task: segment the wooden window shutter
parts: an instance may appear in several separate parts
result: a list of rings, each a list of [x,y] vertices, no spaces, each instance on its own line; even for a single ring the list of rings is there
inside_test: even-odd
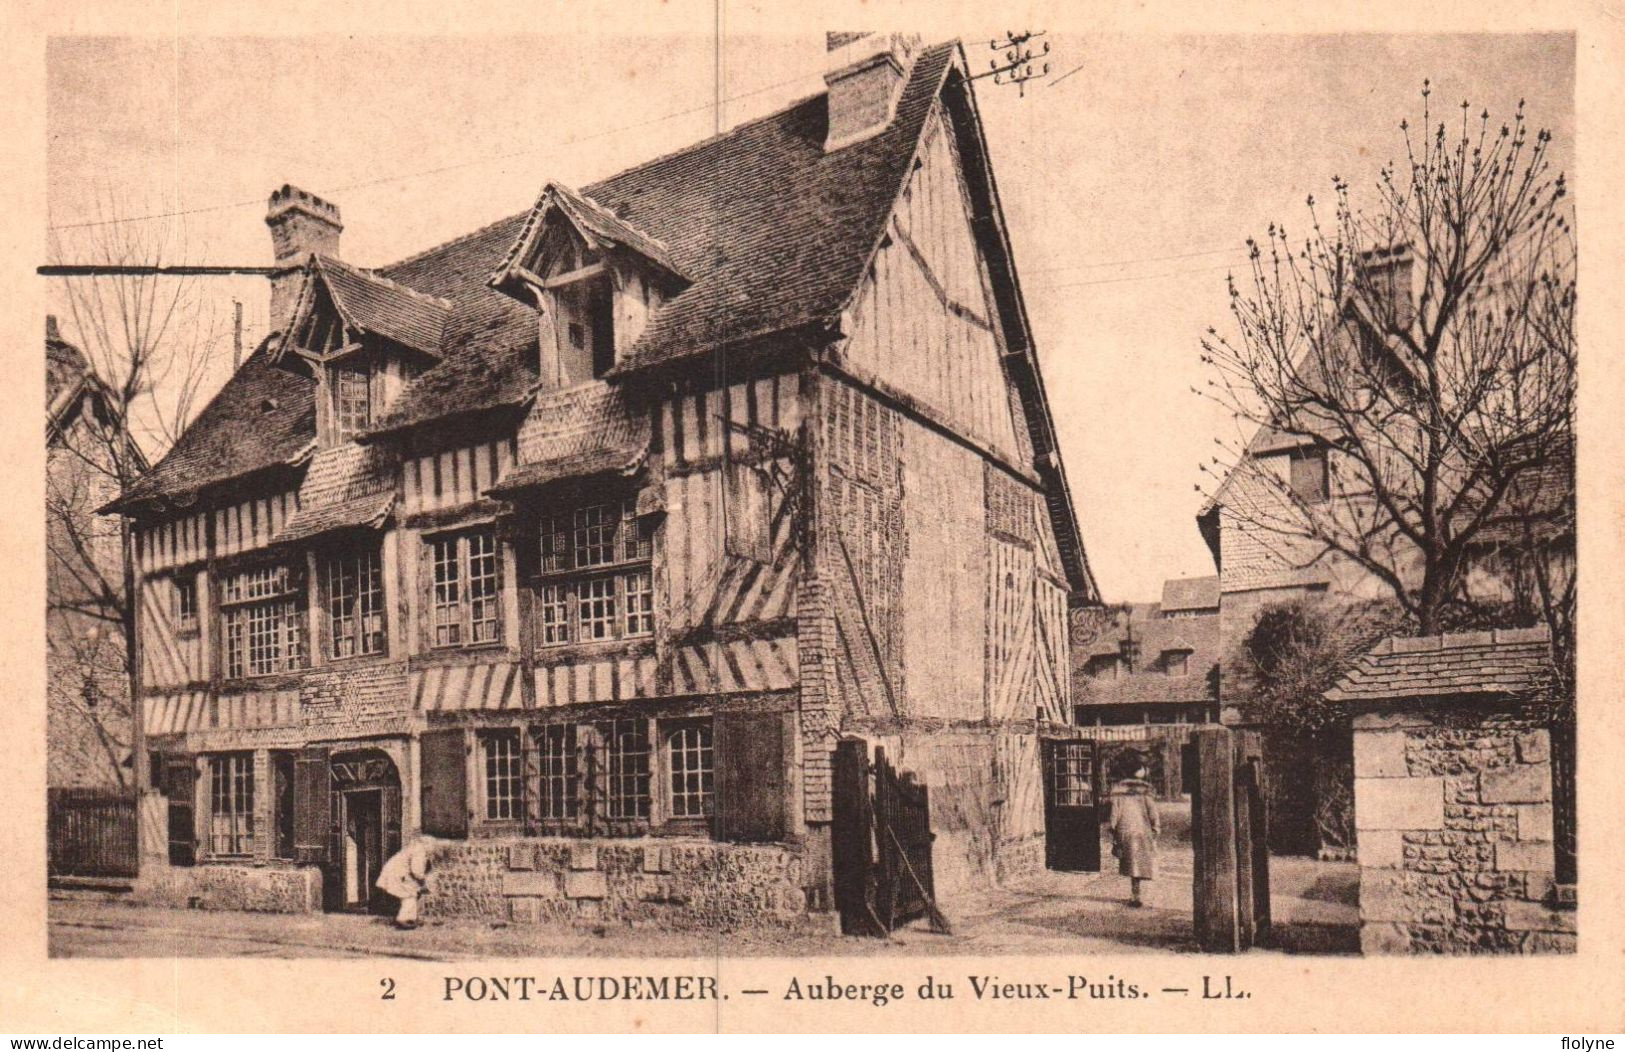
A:
[[[788,717],[781,713],[718,713],[714,721],[715,767],[715,815],[717,839],[729,841],[762,842],[782,840],[787,830],[787,751]]]
[[[729,461],[724,477],[727,516],[726,550],[728,554],[765,564],[771,561],[772,480],[768,472],[761,467]]]
[[[420,736],[420,768],[422,831],[426,835],[464,839],[468,834],[468,814],[465,743],[462,728],[426,731]]]
[[[331,776],[329,768],[329,751],[325,748],[308,748],[295,753],[293,788],[293,858],[298,863],[321,863],[327,861],[331,824]]]

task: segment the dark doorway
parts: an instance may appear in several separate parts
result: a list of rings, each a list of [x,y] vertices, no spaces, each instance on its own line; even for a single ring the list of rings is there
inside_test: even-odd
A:
[[[382,793],[379,789],[347,791],[343,795],[343,831],[341,839],[342,856],[340,860],[343,883],[343,909],[351,911],[364,911],[375,908],[380,894],[374,886],[383,862]]]
[[[1101,813],[1099,797],[1099,744],[1091,739],[1044,740],[1042,755],[1046,829],[1046,866],[1052,870],[1098,872],[1101,864],[1100,835]]]
[[[376,880],[386,859],[401,849],[401,801],[399,777],[392,759],[380,750],[366,749],[332,755],[328,768],[331,791],[331,822],[324,866],[324,899],[327,910],[384,913],[393,909],[394,900],[376,889]]]

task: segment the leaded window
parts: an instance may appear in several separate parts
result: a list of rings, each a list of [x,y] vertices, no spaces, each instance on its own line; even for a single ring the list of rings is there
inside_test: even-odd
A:
[[[336,428],[339,438],[348,439],[366,430],[371,424],[371,387],[369,371],[364,368],[335,368],[334,373],[334,401]]]
[[[713,804],[714,760],[711,725],[705,723],[687,725],[672,731],[667,738],[667,754],[670,792],[668,801],[669,813],[672,818],[705,818],[711,815]]]
[[[539,642],[543,645],[599,641],[650,635],[653,631],[653,576],[649,566],[653,547],[652,530],[647,521],[638,517],[631,499],[566,507],[543,517],[539,526],[541,566]]]
[[[252,855],[254,843],[254,766],[252,753],[243,752],[210,756],[210,850],[215,855]]]
[[[432,538],[429,543],[430,581],[430,617],[433,647],[443,647],[494,643],[501,641],[502,569],[495,534],[489,527]]]
[[[637,719],[619,719],[598,724],[598,731],[603,750],[605,783],[605,813],[609,819],[648,819],[650,811],[650,746],[646,721]]]
[[[536,735],[537,763],[539,777],[537,809],[541,820],[568,821],[577,819],[579,808],[578,770],[575,726],[571,724],[554,724],[539,728]]]
[[[227,677],[232,678],[260,676],[297,670],[304,667],[303,585],[299,574],[286,564],[259,567],[226,577],[221,592],[221,620]]]
[[[331,557],[325,562],[330,656],[336,659],[383,653],[386,647],[384,600],[381,558],[377,546],[368,546],[359,550]]]
[[[523,817],[523,782],[519,732],[515,729],[485,733],[481,737],[481,749],[483,758],[485,815],[488,820],[515,820]]]

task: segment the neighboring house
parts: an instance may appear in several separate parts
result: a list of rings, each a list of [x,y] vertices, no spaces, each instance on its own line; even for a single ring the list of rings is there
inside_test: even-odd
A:
[[[1134,603],[1105,611],[1088,641],[1080,641],[1074,656],[1074,723],[1085,727],[1201,723],[1217,721],[1217,677],[1219,661],[1219,597],[1217,577],[1166,580],[1161,603]]]
[[[1070,718],[1068,607],[1098,602],[1070,499],[961,48],[865,35],[832,41],[828,92],[582,189],[549,183],[531,209],[386,267],[365,270],[340,259],[338,207],[289,186],[271,195],[274,333],[253,353],[163,460],[116,504],[139,525],[143,694],[156,781],[170,797],[174,859],[211,865],[211,903],[278,902],[319,869],[329,908],[365,908],[380,859],[420,831],[451,839],[425,903],[430,913],[528,918],[669,916],[709,926],[781,919],[828,907],[831,895],[832,754],[840,738],[862,737],[930,786],[939,892],[1043,865],[1037,731]]]
[[[117,495],[119,488],[117,407],[80,349],[62,339],[55,316],[46,317],[46,375],[47,683],[47,784],[52,787],[127,787],[134,783],[130,753],[131,713],[123,621],[125,604],[121,529],[117,522],[98,515],[97,510]]]
[[[1191,725],[1218,721],[1219,639],[1219,594],[1217,577],[1168,579],[1160,603],[1136,603],[1079,612],[1074,622],[1073,717],[1086,736],[1101,742],[1100,761],[1108,778],[1128,777],[1141,762],[1161,795],[1172,798],[1182,792],[1182,747]]]
[[[1295,425],[1262,426],[1196,517],[1218,572],[1222,645],[1227,655],[1246,637],[1264,607],[1295,600],[1323,598],[1342,603],[1391,599],[1391,584],[1328,544],[1302,535],[1305,523],[1315,522],[1345,538],[1362,535],[1376,555],[1410,591],[1419,586],[1423,566],[1415,548],[1395,532],[1365,525],[1385,521],[1363,471],[1347,451],[1349,429],[1327,415],[1316,416],[1315,399],[1305,395]],[[1536,436],[1538,456],[1522,457],[1518,443],[1481,442],[1490,458],[1511,464],[1534,458],[1537,466],[1517,469],[1512,484],[1483,523],[1475,521],[1485,501],[1471,499],[1476,488],[1463,482],[1477,470],[1455,451],[1439,475],[1439,507],[1459,490],[1466,496],[1443,526],[1469,538],[1458,597],[1486,604],[1528,602],[1528,553],[1537,550],[1560,577],[1573,577],[1574,443],[1559,430]],[[1424,400],[1416,373],[1390,333],[1413,318],[1414,260],[1410,249],[1402,247],[1362,257],[1383,300],[1374,306],[1354,297],[1346,306],[1339,335],[1330,352],[1361,363],[1347,371],[1383,392],[1368,414],[1373,423],[1361,440],[1388,459],[1386,479],[1400,478],[1411,448],[1419,447],[1420,410],[1381,410],[1383,404],[1419,406]],[[1322,384],[1311,359],[1298,366],[1305,388]],[[1399,502],[1410,516],[1419,516],[1420,494],[1401,495]],[[1454,449],[1475,444],[1467,435]]]

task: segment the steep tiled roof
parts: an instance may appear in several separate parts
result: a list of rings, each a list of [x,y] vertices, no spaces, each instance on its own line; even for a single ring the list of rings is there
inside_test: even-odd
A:
[[[1165,613],[1193,610],[1217,610],[1220,601],[1219,580],[1215,574],[1206,577],[1169,579],[1164,583],[1160,608]]]
[[[1487,694],[1516,695],[1538,689],[1546,682],[1551,661],[1549,632],[1544,628],[1469,632],[1420,637],[1388,637],[1360,658],[1324,697],[1333,702],[1363,702]]]
[[[128,507],[159,496],[182,497],[248,473],[297,460],[314,440],[315,380],[271,364],[266,340],[256,349],[153,469],[139,479],[113,507]]]

